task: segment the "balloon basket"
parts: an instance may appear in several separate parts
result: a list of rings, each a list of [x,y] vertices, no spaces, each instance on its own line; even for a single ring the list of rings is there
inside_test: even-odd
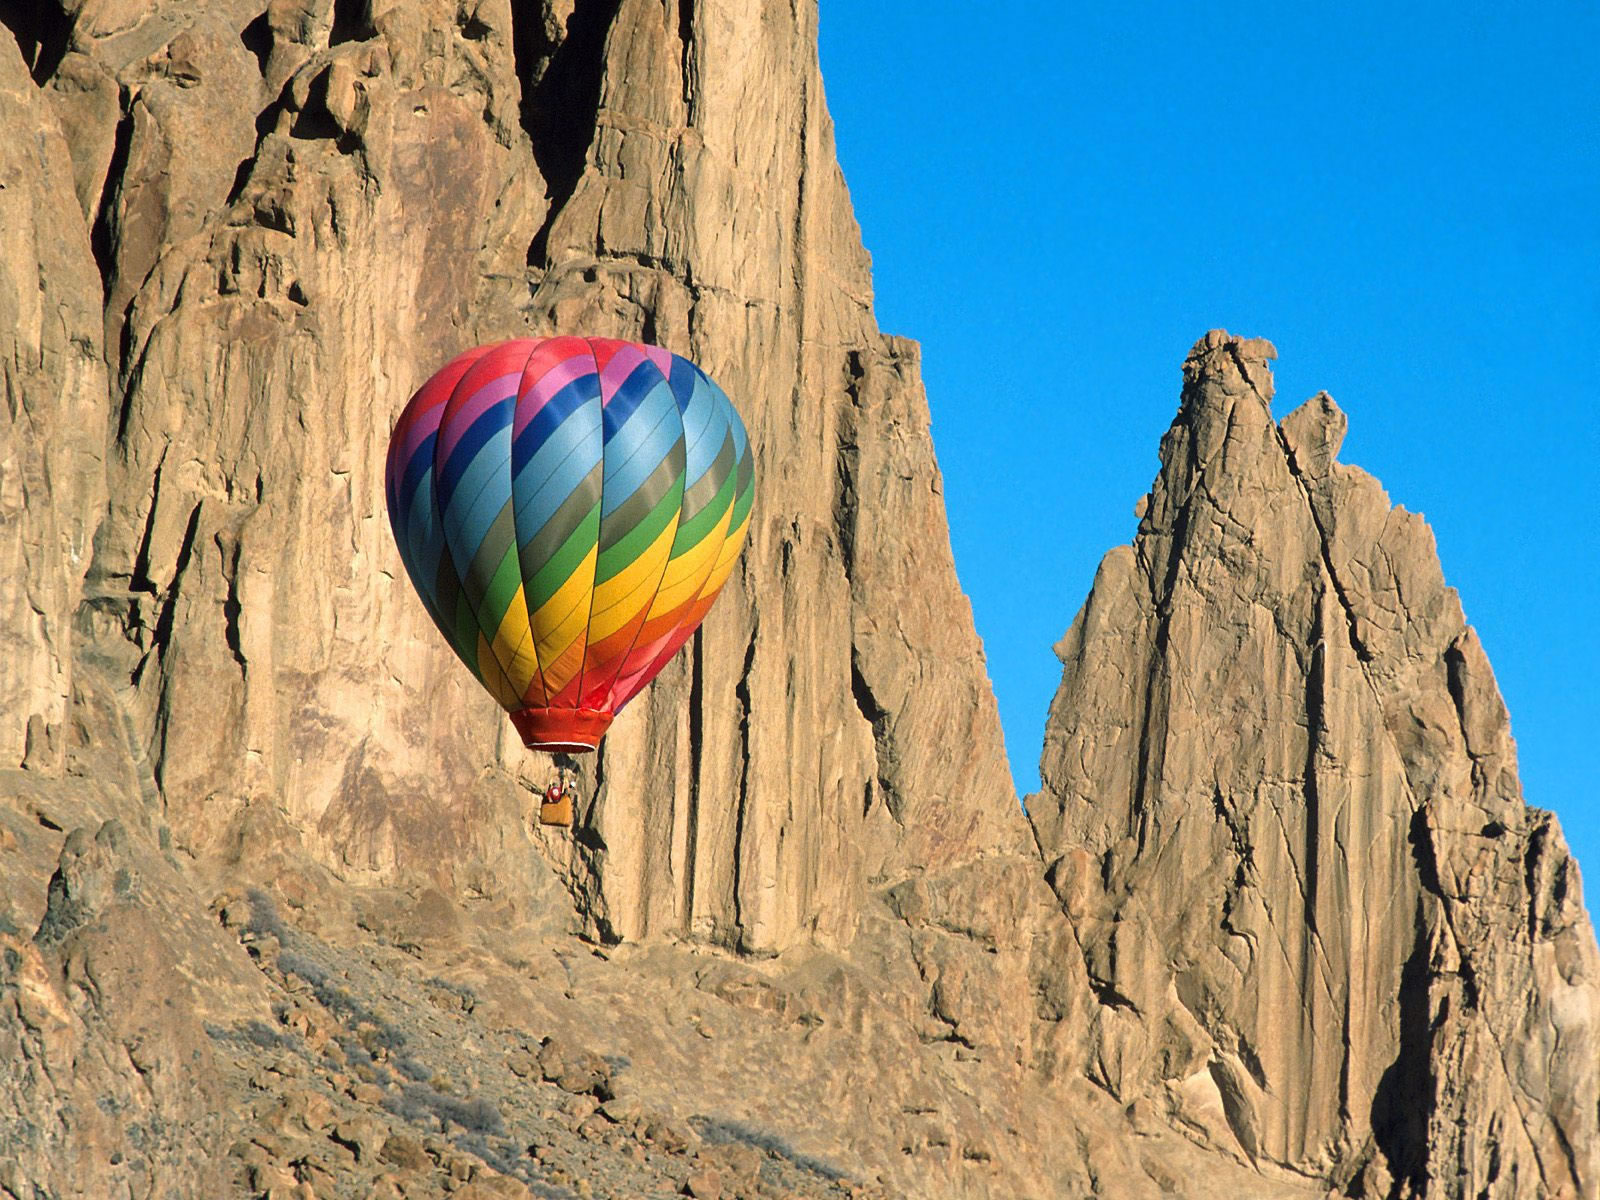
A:
[[[540,825],[570,828],[573,820],[573,806],[571,796],[563,794],[559,799],[552,801],[542,801],[540,807]]]

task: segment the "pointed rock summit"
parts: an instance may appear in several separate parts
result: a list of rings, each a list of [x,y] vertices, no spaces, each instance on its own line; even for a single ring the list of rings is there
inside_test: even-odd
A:
[[[1443,576],[1423,518],[1392,505],[1374,478],[1336,460],[1347,420],[1325,393],[1274,423],[1269,343],[1210,332],[1188,355],[1181,410],[1162,442],[1162,464],[1133,543],[1105,556],[1088,600],[1057,649],[1064,665],[1040,763],[1044,789],[1028,805],[1053,886],[1074,923],[1101,1006],[1094,1018],[1091,1076],[1121,1097],[1156,1096],[1175,1120],[1198,1126],[1208,1107],[1220,1106],[1237,1151],[1259,1164],[1332,1181],[1350,1195],[1593,1195],[1600,1186],[1600,1135],[1596,1123],[1600,962],[1573,864],[1553,815],[1523,806],[1508,720],[1485,655]]]

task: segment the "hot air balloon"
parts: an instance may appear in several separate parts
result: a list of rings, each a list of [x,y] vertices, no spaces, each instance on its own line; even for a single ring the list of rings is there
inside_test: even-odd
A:
[[[567,336],[513,340],[470,349],[447,364],[415,393],[394,427],[387,460],[386,491],[391,524],[405,568],[433,620],[456,653],[507,712],[527,747],[572,754],[595,749],[618,711],[645,687],[700,625],[733,568],[748,527],[754,489],[753,463],[744,426],[724,392],[693,363],[658,347],[616,340]]]

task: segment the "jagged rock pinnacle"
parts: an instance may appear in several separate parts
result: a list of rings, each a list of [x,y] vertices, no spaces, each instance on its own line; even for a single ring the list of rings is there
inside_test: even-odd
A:
[[[1211,332],[1188,357],[1181,411],[1163,440],[1162,467],[1133,545],[1110,553],[1077,620],[1057,649],[1065,668],[1047,728],[1042,792],[1027,805],[1064,909],[1073,918],[1093,987],[1111,999],[1096,1025],[1098,1079],[1121,1097],[1158,1096],[1179,1121],[1198,1123],[1209,1110],[1226,1114],[1225,1147],[1297,1172],[1328,1175],[1342,1194],[1586,1194],[1600,1183],[1595,1107],[1600,960],[1588,922],[1517,865],[1535,854],[1553,876],[1570,881],[1572,867],[1549,815],[1522,806],[1508,726],[1486,659],[1443,578],[1426,525],[1390,503],[1371,476],[1335,461],[1347,421],[1326,393],[1272,423],[1271,345]],[[1534,1041],[1501,1042],[1502,1054],[1483,1056],[1492,1029],[1540,1027],[1564,1023],[1573,1053],[1551,1057]],[[1527,1101],[1555,1086],[1570,1098],[1557,1107]],[[1555,904],[1547,924],[1513,916]]]

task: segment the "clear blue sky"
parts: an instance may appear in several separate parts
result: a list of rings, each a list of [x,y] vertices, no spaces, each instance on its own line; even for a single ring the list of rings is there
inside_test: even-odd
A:
[[[1324,387],[1351,417],[1342,458],[1377,475],[1394,501],[1428,517],[1447,573],[1486,646],[1511,712],[1528,802],[1556,810],[1600,900],[1595,744],[1600,741],[1600,229],[1600,5],[1411,4],[1078,6],[1020,0],[822,0],[822,63],[843,166],[874,264],[879,324],[920,341],[958,568],[984,639],[1019,789],[1035,790],[1044,716],[1061,671],[1050,650],[1080,605],[1102,553],[1133,535],[1132,506],[1155,475],[1157,442],[1175,412],[1183,355],[1211,327],[1275,341],[1279,416]],[[1015,366],[994,368],[993,343],[1016,345]],[[1032,369],[1051,363],[1046,391]]]

